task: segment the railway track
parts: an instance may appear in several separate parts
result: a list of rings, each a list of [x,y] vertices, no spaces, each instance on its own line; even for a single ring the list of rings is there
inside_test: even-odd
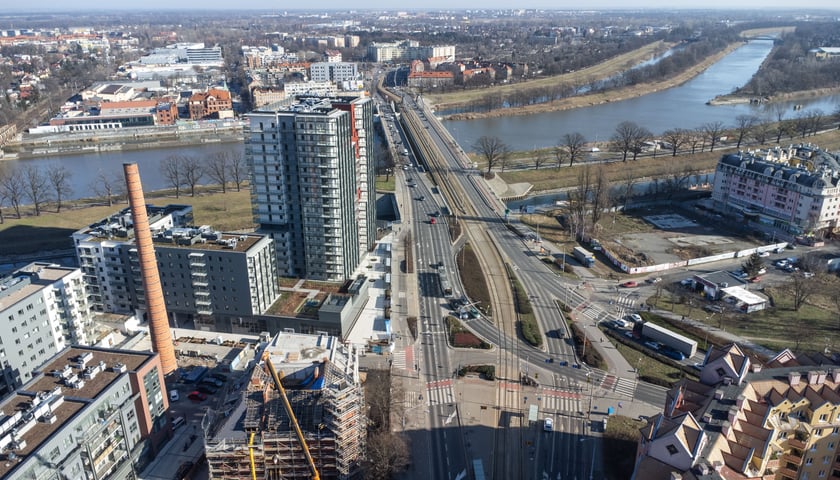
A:
[[[519,343],[511,340],[517,338],[517,316],[514,305],[508,268],[509,262],[498,248],[488,231],[488,216],[480,213],[470,201],[462,183],[456,178],[455,167],[447,161],[416,111],[410,108],[402,108],[401,118],[413,141],[416,154],[423,159],[434,182],[464,229],[465,235],[472,245],[489,290],[493,319],[498,329],[499,335],[494,342],[497,346],[499,387],[496,392],[497,424],[500,428],[494,430],[494,448],[492,478],[522,478],[526,472],[522,453],[524,446],[522,435],[527,423],[522,407],[522,391],[520,385]],[[450,141],[435,128],[435,132],[443,137],[446,145],[453,145]],[[459,159],[459,153],[453,148],[449,148],[455,159]]]

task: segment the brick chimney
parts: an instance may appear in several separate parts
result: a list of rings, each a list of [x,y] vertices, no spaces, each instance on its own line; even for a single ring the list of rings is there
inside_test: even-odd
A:
[[[163,375],[169,374],[176,370],[177,366],[173,343],[154,249],[142,186],[137,163],[127,163],[123,165],[132,217],[134,225],[136,244],[146,300],[146,314],[150,329],[153,351],[159,353]]]

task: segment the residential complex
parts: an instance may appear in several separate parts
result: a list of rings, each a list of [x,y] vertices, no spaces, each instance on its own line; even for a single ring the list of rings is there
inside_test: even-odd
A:
[[[784,480],[819,479],[840,480],[840,366],[825,356],[797,358],[787,349],[763,366],[756,364],[735,344],[720,348],[714,347],[707,352],[699,381],[684,379],[669,391],[663,413],[651,417],[641,431],[633,479],[769,479]]]
[[[40,263],[34,263],[16,271],[10,276],[0,280],[0,360],[2,367],[0,378],[0,397],[4,397],[31,379],[33,371],[69,344],[91,344],[95,339],[91,311],[85,292],[80,269]]]
[[[406,40],[401,42],[381,43],[373,42],[368,47],[368,60],[379,63],[418,60],[423,60],[435,57],[441,57],[450,62],[455,61],[455,45],[433,46],[420,46],[418,41]]]
[[[375,215],[373,147],[373,103],[369,97],[301,97],[296,100],[265,106],[248,115],[250,128],[246,135],[246,157],[251,173],[251,189],[255,220],[262,232],[270,234],[274,240],[279,274],[328,281],[341,281],[350,278],[362,255],[373,247],[375,240]]]
[[[763,153],[742,152],[724,155],[719,161],[716,170],[712,198],[714,208],[743,214],[745,218],[795,234],[829,232],[837,226],[840,218],[840,189],[837,184],[840,179],[840,165],[836,157],[809,146],[778,148]]]
[[[0,404],[0,440],[0,477],[7,480],[28,479],[58,480],[63,479],[135,479],[140,470],[151,461],[171,434],[164,380],[157,354],[85,347],[68,347],[53,357],[31,380]]]
[[[360,383],[356,351],[341,345],[335,337],[280,333],[271,340],[262,351],[260,364],[254,367],[241,395],[240,402],[227,411],[224,423],[212,434],[205,438],[206,454],[210,469],[210,478],[236,480],[246,478],[311,478],[311,468],[293,424],[298,423],[316,469],[322,479],[360,478],[360,465],[365,449],[366,427],[363,390]],[[267,362],[273,365],[283,386],[293,418],[289,414]]]
[[[346,81],[355,80],[359,78],[358,65],[353,62],[319,62],[310,64],[310,75],[312,80],[316,82],[324,82],[329,81],[338,83]]]
[[[192,227],[192,206],[170,205],[165,207],[147,206],[160,276],[164,292],[167,311],[176,326],[191,321],[198,326],[209,322],[229,322],[232,318],[264,313],[279,296],[276,281],[275,253],[272,240],[265,235],[251,234],[228,234],[216,231],[207,226]],[[130,211],[125,209],[73,234],[77,256],[83,273],[89,302],[95,311],[129,314],[144,310],[145,303]]]

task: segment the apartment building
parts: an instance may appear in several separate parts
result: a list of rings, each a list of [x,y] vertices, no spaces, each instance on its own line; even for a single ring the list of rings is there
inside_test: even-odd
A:
[[[14,272],[10,276],[0,280],[0,361],[2,365],[0,372],[0,397],[7,395],[31,379],[33,371],[69,344],[89,344],[95,341],[91,310],[86,298],[80,269],[42,263],[33,263]]]
[[[264,313],[279,296],[276,281],[276,257],[272,240],[267,235],[251,234],[231,234],[219,232],[208,226],[193,227],[192,206],[176,205],[157,207],[149,205],[147,209],[167,310],[175,326],[193,321],[196,326],[209,326],[230,321],[234,318],[247,317]],[[83,273],[89,302],[95,311],[129,314],[145,310],[145,299],[135,243],[131,210],[127,208],[73,234],[77,256]]]
[[[418,41],[408,40],[400,42],[393,42],[387,43],[373,42],[368,47],[367,53],[369,61],[380,63],[419,60],[423,60],[434,57],[443,57],[449,62],[455,62],[455,45],[429,46],[420,46]]]
[[[249,129],[246,133],[246,156],[252,179],[251,188],[255,219],[261,231],[271,235],[275,242],[279,274],[328,281],[342,281],[351,277],[363,254],[373,247],[375,240],[375,212],[373,148],[373,103],[369,97],[302,97],[295,100],[258,109],[248,115]]]
[[[834,360],[821,355],[816,358],[796,356],[786,349],[764,366],[753,363],[736,344],[708,350],[699,381],[684,379],[668,392],[663,413],[653,416],[641,430],[633,479],[680,479],[738,480],[748,479],[800,480],[811,479],[840,480],[840,366]]]
[[[309,81],[305,82],[288,82],[284,83],[284,93],[287,98],[291,98],[299,96],[319,96],[323,97],[334,96],[338,94],[338,88],[336,84],[330,81]]]
[[[140,470],[151,461],[171,434],[167,397],[164,390],[164,380],[157,354],[86,347],[67,347],[51,358],[31,380],[0,404],[0,477],[7,480],[37,479],[42,480],[81,479],[136,479]]]
[[[724,155],[719,161],[716,170],[712,196],[714,209],[742,214],[745,219],[784,230],[794,234],[815,234],[828,233],[837,227],[840,216],[840,164],[836,157],[813,147],[800,145],[788,148],[778,148],[765,152],[742,152]]]
[[[355,80],[359,78],[358,67],[355,62],[318,62],[310,64],[310,76],[313,82],[332,82],[339,83],[345,81]]]
[[[270,340],[259,355],[260,363],[254,367],[241,395],[239,403],[232,407],[222,425],[204,440],[211,479],[276,478],[311,478],[311,467],[316,468],[321,479],[342,479],[361,478],[360,466],[365,447],[366,427],[363,390],[359,378],[357,351],[341,344],[336,337],[281,333]],[[308,462],[283,401],[283,395],[275,384],[278,380],[282,383],[289,406],[300,428],[314,464]],[[278,376],[273,378],[268,362],[276,369]]]

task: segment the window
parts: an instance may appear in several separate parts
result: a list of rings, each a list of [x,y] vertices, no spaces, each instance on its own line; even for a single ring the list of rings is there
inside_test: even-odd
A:
[[[670,444],[666,447],[669,453],[669,454],[674,455],[678,453],[678,449],[672,444]]]

